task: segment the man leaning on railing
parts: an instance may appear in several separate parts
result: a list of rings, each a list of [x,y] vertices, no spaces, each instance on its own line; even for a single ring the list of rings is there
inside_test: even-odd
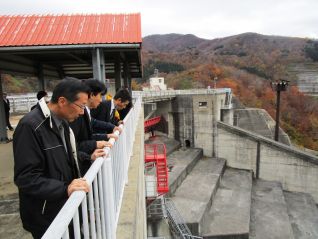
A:
[[[84,110],[84,114],[79,117],[74,121],[70,123],[70,127],[71,127],[74,133],[77,144],[81,174],[84,175],[87,171],[91,165],[94,160],[105,155],[104,148],[107,147],[111,147],[111,144],[107,141],[111,138],[117,139],[117,136],[112,133],[117,130],[121,130],[120,128],[108,122],[100,121],[92,118],[90,114],[90,110],[95,109],[101,103],[102,99],[102,95],[105,91],[105,85],[101,81],[94,79],[87,79],[82,82],[88,87],[90,91],[88,100],[87,105]],[[94,127],[100,129],[102,133],[98,134],[94,134],[93,131]]]
[[[36,108],[24,116],[19,123],[16,129],[13,138],[14,164],[14,180],[19,190],[20,204],[20,214],[23,226],[26,230],[31,232],[34,238],[41,238],[70,195],[75,191],[81,190],[88,192],[89,188],[84,178],[78,178],[79,174],[75,140],[73,133],[67,124],[84,113],[84,109],[88,100],[88,89],[82,82],[74,79],[64,79],[54,89],[51,101],[47,104],[42,98]]]

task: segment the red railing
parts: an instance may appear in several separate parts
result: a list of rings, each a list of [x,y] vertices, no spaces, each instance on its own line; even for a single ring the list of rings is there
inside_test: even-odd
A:
[[[149,119],[144,122],[144,128],[146,133],[149,132],[150,132],[153,127],[154,126],[160,122],[161,118],[161,116],[157,116],[159,117],[156,117]]]
[[[167,160],[166,155],[166,148],[164,144],[146,144],[145,147],[145,163],[154,162],[155,162],[156,166],[157,182],[157,189],[158,195],[161,195],[166,193],[169,191],[168,176]]]

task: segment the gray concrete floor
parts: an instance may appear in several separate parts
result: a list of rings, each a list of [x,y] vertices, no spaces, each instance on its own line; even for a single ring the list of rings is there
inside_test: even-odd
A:
[[[13,174],[14,176],[13,170],[14,164],[13,153],[12,142],[8,143],[0,144],[0,199],[6,198],[10,198],[17,194],[17,189],[13,182]],[[13,127],[15,128],[19,121],[22,117],[22,115],[18,115],[16,116],[12,116],[10,117],[10,121]],[[13,134],[13,131],[7,131],[8,135],[8,138],[12,138]]]
[[[32,238],[31,234],[25,231],[22,226],[18,210],[18,191],[13,181],[14,171],[13,172],[14,164],[12,142],[0,144],[0,238],[13,239],[19,238],[24,239],[30,239]],[[10,121],[14,129],[22,117],[22,115],[18,115],[10,117]],[[7,130],[8,138],[12,138],[14,132]]]

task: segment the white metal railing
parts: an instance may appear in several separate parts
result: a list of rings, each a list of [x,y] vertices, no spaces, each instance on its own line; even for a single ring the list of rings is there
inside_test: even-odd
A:
[[[13,113],[26,113],[30,111],[32,106],[34,106],[38,101],[36,95],[36,93],[28,93],[30,94],[18,95],[13,95],[6,97],[9,99],[10,103],[10,112]],[[49,100],[51,97],[52,93],[50,92],[48,92]]]
[[[68,239],[70,234],[70,230],[74,230],[74,238],[89,238],[116,239],[116,231],[121,205],[125,185],[128,181],[128,170],[130,158],[132,154],[136,128],[141,110],[141,97],[137,97],[133,107],[125,118],[123,126],[121,124],[122,132],[120,136],[118,130],[114,134],[119,135],[117,142],[110,138],[110,142],[113,146],[112,148],[106,147],[105,150],[107,156],[96,159],[84,177],[90,186],[90,190],[88,194],[82,191],[76,191],[72,194],[54,220],[42,238],[47,239],[59,238]]]
[[[201,89],[181,90],[172,90],[152,91],[132,91],[133,97],[141,96],[145,98],[158,97],[174,97],[178,95],[188,95],[207,94],[216,94],[231,93],[231,89],[229,88],[219,88],[215,89]]]
[[[202,89],[180,90],[173,90],[151,91],[133,91],[132,94],[135,97],[140,96],[143,98],[143,102],[151,102],[158,101],[175,97],[179,95],[204,95],[208,94],[213,95],[222,94],[226,94],[226,99],[227,97],[225,104],[220,107],[223,109],[231,109],[232,105],[231,101],[232,97],[231,89],[229,88],[218,88],[216,89]]]
[[[157,99],[159,100],[163,98],[170,98],[174,97],[178,95],[185,95],[208,94],[215,94],[231,93],[231,88],[218,88],[216,89],[202,89],[180,90],[173,90],[151,91],[133,91],[132,94],[134,98],[139,96],[143,97],[147,102],[147,99]],[[31,107],[37,103],[36,93],[32,93],[34,94],[18,95],[12,96],[8,96],[9,101],[10,99],[11,111],[13,113],[25,113],[30,111]],[[49,91],[49,98],[53,94]]]

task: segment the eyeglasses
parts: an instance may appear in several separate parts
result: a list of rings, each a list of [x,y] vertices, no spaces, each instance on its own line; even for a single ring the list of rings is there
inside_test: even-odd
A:
[[[85,106],[80,105],[74,102],[70,102],[80,108],[82,110],[86,109],[85,108]]]

